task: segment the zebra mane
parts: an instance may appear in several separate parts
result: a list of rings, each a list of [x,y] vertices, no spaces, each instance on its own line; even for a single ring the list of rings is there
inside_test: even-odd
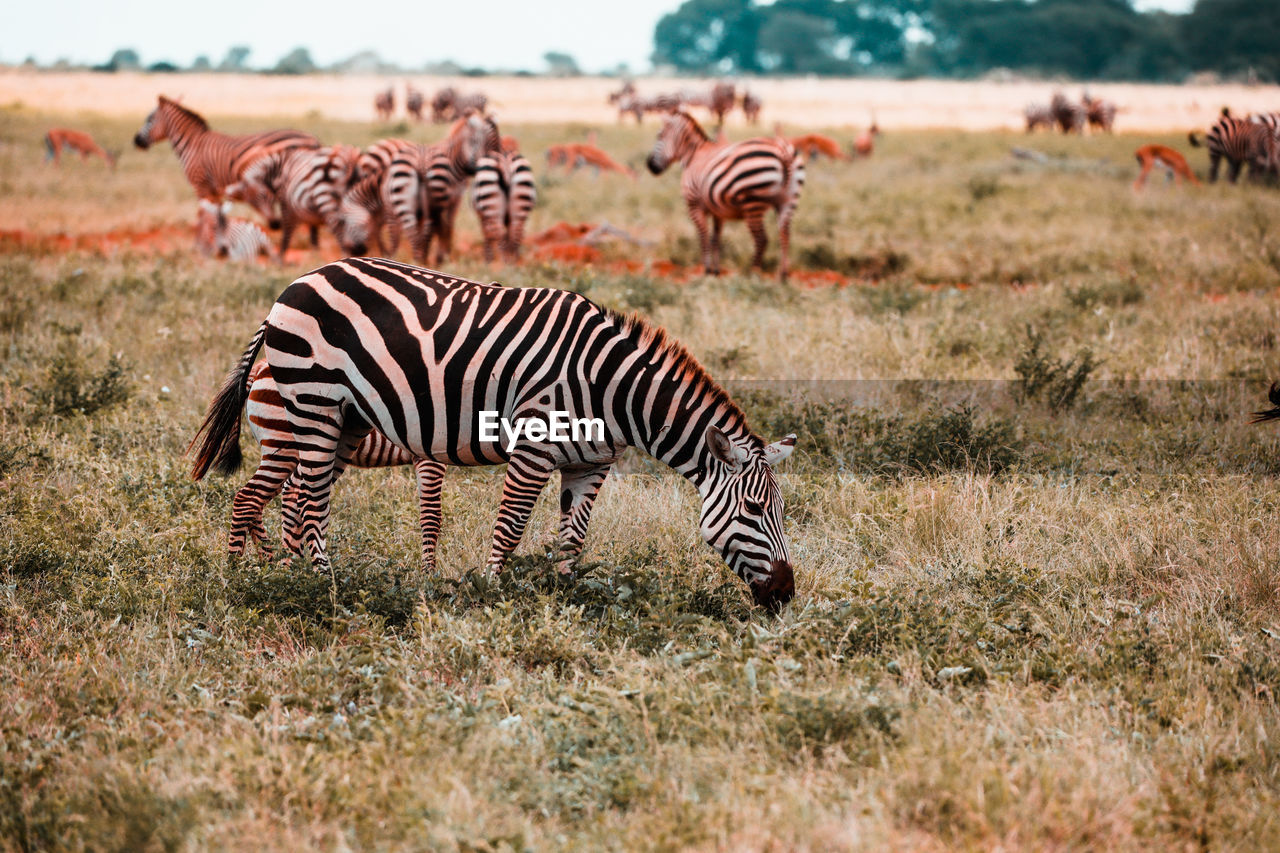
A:
[[[681,109],[674,110],[672,115],[682,117],[691,128],[695,132],[705,141],[710,141],[710,137],[693,116],[688,112]]]
[[[205,119],[197,113],[174,100],[162,95],[158,97],[161,103],[185,116],[203,130],[209,130],[209,126]]]
[[[727,415],[734,426],[740,425],[747,434],[749,442],[754,446],[763,447],[764,443],[749,427],[745,413],[725,390],[687,348],[661,327],[654,325],[637,313],[622,313],[605,307],[605,312],[617,327],[621,335],[639,350],[653,355],[669,365],[674,373],[713,399],[714,405]]]

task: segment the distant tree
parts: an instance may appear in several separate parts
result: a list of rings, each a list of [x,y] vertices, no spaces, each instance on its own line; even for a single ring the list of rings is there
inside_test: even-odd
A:
[[[112,72],[136,70],[141,69],[141,61],[137,50],[131,49],[119,49],[114,52],[109,60],[103,66],[95,66],[95,70],[100,70]]]
[[[556,51],[550,51],[544,54],[543,58],[547,65],[550,75],[558,77],[565,77],[580,76],[581,71],[574,57],[567,53]]]
[[[206,72],[212,70],[212,65],[208,55],[198,55],[191,64],[190,70],[194,72]]]
[[[271,72],[277,74],[305,74],[314,72],[317,67],[313,61],[307,49],[303,47],[297,47],[281,58]]]
[[[161,60],[148,65],[146,71],[156,73],[172,73],[180,71],[180,68],[172,62]]]
[[[233,46],[227,52],[225,56],[218,66],[218,70],[229,72],[240,72],[246,70],[246,63],[251,51],[249,47],[245,46]]]
[[[1181,18],[1181,32],[1190,63],[1195,70],[1211,70],[1226,74],[1244,74],[1253,69],[1261,78],[1271,81],[1280,81],[1280,3],[1275,0],[1198,0],[1190,13]]]
[[[761,70],[757,55],[757,41],[761,20],[758,8],[749,0],[686,0],[676,11],[663,16],[656,25],[652,59],[655,65],[673,67],[679,70],[703,73],[751,72]]]

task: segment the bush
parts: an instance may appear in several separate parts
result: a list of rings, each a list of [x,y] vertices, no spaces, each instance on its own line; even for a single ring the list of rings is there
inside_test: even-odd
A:
[[[928,411],[911,419],[901,414],[886,415],[875,409],[855,410],[848,401],[806,400],[791,403],[772,393],[750,391],[737,395],[756,431],[771,436],[795,432],[800,456],[826,467],[847,467],[877,475],[900,476],[910,472],[931,474],[958,469],[997,474],[1021,460],[1023,453],[1014,425],[1006,419],[980,419],[975,407],[968,404]]]
[[[1039,399],[1054,413],[1068,410],[1073,407],[1083,386],[1098,364],[1089,348],[1080,349],[1070,360],[1055,359],[1044,351],[1044,333],[1029,326],[1027,330],[1028,344],[1015,363],[1014,369],[1019,377],[1014,390],[1014,396],[1021,403]]]
[[[127,401],[133,392],[126,375],[130,368],[116,355],[110,356],[105,366],[96,369],[80,351],[78,340],[79,327],[60,330],[65,336],[39,384],[27,390],[39,412],[63,416],[78,414],[89,415]]]

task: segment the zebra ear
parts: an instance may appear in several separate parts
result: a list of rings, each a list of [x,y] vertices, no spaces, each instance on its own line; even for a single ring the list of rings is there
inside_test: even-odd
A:
[[[795,446],[797,438],[795,434],[788,434],[778,441],[764,447],[764,453],[766,461],[771,466],[775,466],[790,456]]]
[[[745,459],[745,453],[735,446],[726,434],[716,426],[712,425],[706,430],[706,441],[712,456],[735,471],[740,470]]]

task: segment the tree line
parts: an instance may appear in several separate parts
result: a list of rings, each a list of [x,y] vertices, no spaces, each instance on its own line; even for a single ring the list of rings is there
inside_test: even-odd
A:
[[[677,10],[663,17],[655,27],[653,60],[656,67],[694,74],[805,74],[837,76],[882,75],[905,77],[974,77],[999,69],[1036,76],[1068,75],[1074,78],[1177,81],[1199,72],[1269,81],[1280,81],[1280,0],[1198,0],[1186,14],[1135,10],[1130,0],[775,0],[686,0]]]

